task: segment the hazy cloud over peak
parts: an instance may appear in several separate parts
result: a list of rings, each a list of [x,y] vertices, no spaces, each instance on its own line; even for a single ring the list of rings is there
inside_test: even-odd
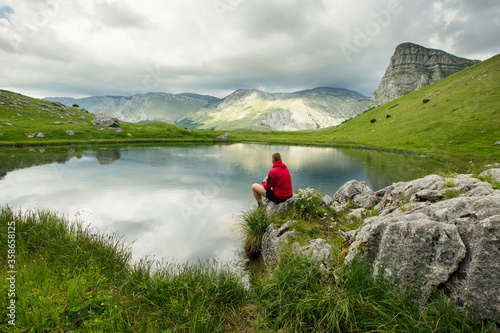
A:
[[[291,91],[326,86],[347,88],[369,95],[376,89],[396,46],[405,41],[443,50],[458,56],[484,60],[500,52],[500,3],[495,0],[476,1],[440,0],[407,1],[389,0],[364,1],[312,0],[277,0],[272,2],[261,0],[151,0],[133,1],[91,0],[74,2],[67,0],[0,0],[0,53],[2,64],[0,71],[0,87],[37,97],[50,96],[81,96],[115,94],[126,95],[143,92],[162,91],[174,93],[187,92],[224,96],[239,88],[256,88],[269,91]]]

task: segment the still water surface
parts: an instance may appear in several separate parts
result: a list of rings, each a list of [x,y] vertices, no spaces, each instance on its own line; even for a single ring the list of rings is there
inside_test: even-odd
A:
[[[250,189],[252,183],[261,181],[271,167],[271,153],[280,151],[283,161],[290,170],[294,188],[319,188],[331,196],[346,182],[352,179],[366,182],[372,189],[377,190],[397,181],[415,179],[433,171],[440,166],[427,158],[369,151],[253,144],[234,144],[230,145],[210,145],[91,147],[75,153],[74,149],[65,149],[68,153],[51,158],[52,150],[26,150],[26,154],[12,154],[4,149],[0,154],[0,204],[25,211],[34,208],[50,209],[64,214],[71,220],[77,219],[90,226],[109,233],[118,232],[131,247],[134,260],[149,256],[178,263],[195,262],[199,259],[214,258],[224,263],[238,257],[241,250],[240,213],[256,205]]]

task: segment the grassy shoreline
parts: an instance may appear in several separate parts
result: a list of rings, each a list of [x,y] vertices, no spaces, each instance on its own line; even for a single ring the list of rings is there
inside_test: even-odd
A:
[[[489,332],[489,327],[475,321],[473,314],[464,316],[438,292],[420,308],[410,292],[397,293],[383,281],[370,279],[362,262],[339,274],[339,278],[327,277],[306,257],[293,252],[285,252],[277,265],[269,268],[268,274],[252,275],[250,286],[245,284],[241,274],[228,268],[205,262],[192,265],[173,265],[144,260],[135,264],[130,263],[131,254],[118,235],[108,235],[97,233],[52,212],[41,210],[25,212],[15,212],[7,206],[0,209],[0,229],[5,230],[12,224],[15,230],[15,297],[0,298],[0,331],[19,332],[275,332],[361,332],[372,331],[383,332],[406,331]],[[306,200],[300,210],[274,217],[272,222],[279,223],[292,217],[298,220],[298,227],[306,238],[328,233],[337,254],[343,246],[332,230],[324,228],[323,218],[335,218],[339,228],[352,228],[360,223],[321,208],[321,218],[315,213],[319,208],[314,200]],[[7,306],[10,299],[15,299],[15,326],[9,323]],[[0,251],[7,254],[7,233],[3,231],[0,235]],[[0,279],[0,291],[6,296],[11,286],[8,279]],[[0,265],[4,273],[10,270],[3,255]],[[259,212],[257,208],[248,212],[250,216]]]

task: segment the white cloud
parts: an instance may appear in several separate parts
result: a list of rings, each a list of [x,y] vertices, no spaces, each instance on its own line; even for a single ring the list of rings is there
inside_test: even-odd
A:
[[[383,0],[374,1],[278,0],[272,2],[261,0],[162,0],[124,1],[92,0],[80,2],[65,0],[30,1],[26,0],[3,0],[0,4],[0,33],[0,54],[3,63],[0,72],[0,87],[39,97],[59,95],[74,96],[113,94],[153,91],[210,93],[221,97],[239,88],[258,88],[271,91],[289,91],[320,86],[342,87],[370,95],[377,87],[394,50],[399,43],[411,41],[428,47],[439,48],[459,56],[483,59],[499,53],[498,39],[500,8],[498,1],[465,2],[456,0],[435,0],[413,1]]]

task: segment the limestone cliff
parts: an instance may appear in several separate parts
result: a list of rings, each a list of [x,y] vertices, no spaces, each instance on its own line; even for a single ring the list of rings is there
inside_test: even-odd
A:
[[[480,62],[479,60],[471,60],[455,56],[440,50],[426,48],[412,43],[404,43],[397,46],[384,75],[378,88],[373,94],[367,107],[376,107],[418,89],[433,83],[449,76],[457,72]]]

